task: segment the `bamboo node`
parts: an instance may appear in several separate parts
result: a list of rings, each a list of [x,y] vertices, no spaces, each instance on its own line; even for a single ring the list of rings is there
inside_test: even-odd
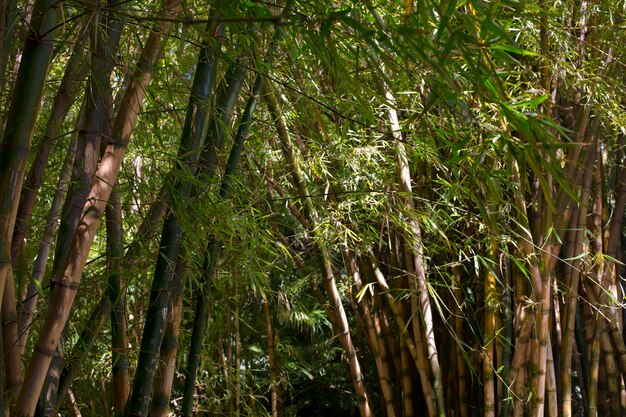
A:
[[[44,347],[38,346],[37,345],[34,349],[34,351],[38,352],[45,356],[49,357],[53,357],[55,353],[55,351]]]
[[[68,283],[61,281],[59,281],[51,280],[52,285],[55,286],[60,286],[58,287],[66,288],[70,290],[75,291],[77,290],[79,286],[78,283]]]

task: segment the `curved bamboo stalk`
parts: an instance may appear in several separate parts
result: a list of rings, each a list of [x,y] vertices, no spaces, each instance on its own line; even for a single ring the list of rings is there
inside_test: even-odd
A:
[[[390,288],[381,270],[376,264],[373,256],[369,256],[374,275],[377,281],[381,287],[386,300],[393,313],[395,321],[410,353],[420,376],[421,382],[429,416],[436,416],[438,412],[434,387],[430,383],[431,379],[427,367],[427,361],[424,357],[424,349],[418,349],[409,332],[408,327],[400,311],[400,307],[390,292]],[[417,330],[421,333],[421,328]],[[417,318],[412,319],[417,321]]]
[[[78,132],[78,148],[74,160],[74,165],[70,185],[61,215],[51,275],[51,284],[53,289],[56,279],[67,262],[72,239],[77,229],[85,203],[85,197],[89,192],[100,158],[101,141],[105,134],[106,122],[110,113],[111,93],[110,77],[113,70],[113,60],[118,48],[121,35],[121,20],[104,15],[92,20],[93,27],[90,27],[90,59],[89,77],[84,96],[85,118]],[[39,400],[37,415],[49,415],[57,400],[55,399],[58,386],[58,377],[63,360],[58,351],[57,356],[49,370],[44,387],[45,394]],[[113,5],[112,12],[120,6]]]
[[[396,141],[396,157],[398,165],[398,175],[401,191],[406,195],[404,203],[408,213],[408,220],[412,234],[413,243],[412,247],[414,275],[408,278],[415,282],[419,301],[420,315],[423,320],[425,339],[429,363],[434,380],[433,386],[437,405],[437,412],[439,417],[445,417],[446,411],[442,378],[434,332],[433,314],[430,304],[430,298],[425,269],[423,265],[423,249],[421,241],[421,228],[413,216],[415,211],[409,166],[401,136],[401,130],[396,111],[394,107],[395,100],[390,91],[386,90],[385,94],[388,102],[388,109],[392,134]]]
[[[353,385],[358,401],[361,417],[368,417],[374,415],[366,388],[360,364],[351,337],[350,328],[342,302],[337,289],[337,285],[329,254],[326,249],[320,246],[319,260],[322,271],[324,284],[330,304],[331,320],[335,332],[346,354]],[[301,167],[296,154],[292,146],[287,124],[281,112],[278,101],[268,81],[264,96],[270,114],[275,122],[283,154],[291,171],[292,182],[300,197],[303,213],[308,222],[309,230],[314,240],[317,233],[317,226],[320,217],[313,207]]]

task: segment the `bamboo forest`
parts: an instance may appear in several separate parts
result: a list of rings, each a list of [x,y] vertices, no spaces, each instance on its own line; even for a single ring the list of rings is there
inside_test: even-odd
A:
[[[626,417],[626,3],[622,0],[231,0],[0,0],[0,417],[46,416],[497,417]]]

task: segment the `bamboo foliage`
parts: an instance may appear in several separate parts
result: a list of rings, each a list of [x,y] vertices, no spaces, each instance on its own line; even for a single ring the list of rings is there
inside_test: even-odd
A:
[[[200,286],[200,295],[196,300],[194,312],[194,323],[186,371],[185,387],[182,410],[184,415],[192,415],[193,407],[193,397],[199,362],[199,354],[204,334],[205,323],[208,307],[207,292],[216,269],[219,241],[211,237],[207,246]],[[255,80],[251,95],[248,100],[240,121],[231,151],[227,162],[218,196],[220,200],[228,199],[234,175],[240,159],[244,143],[248,136],[253,117],[264,83],[263,77],[259,74]],[[268,52],[268,61],[271,61],[275,46],[275,42],[273,42]],[[215,137],[221,136],[217,129],[214,133]]]
[[[332,315],[332,321],[341,344],[346,352],[351,377],[358,400],[361,416],[369,416],[373,414],[363,378],[360,365],[350,334],[350,330],[345,311],[337,289],[337,283],[328,252],[321,246],[319,260],[322,269],[324,285],[330,305],[329,310]],[[318,215],[312,205],[306,183],[299,164],[297,156],[293,148],[286,124],[279,108],[278,101],[268,86],[266,93],[268,107],[274,118],[279,134],[281,150],[291,169],[294,186],[297,190],[302,201],[302,210],[306,223],[302,225],[311,227],[311,233],[315,230],[319,221]]]
[[[137,4],[0,0],[0,132],[0,297],[2,301],[3,415],[22,416],[63,414],[132,415],[311,415],[511,417],[622,416],[625,410],[626,344],[624,340],[623,227],[626,193],[622,4],[610,1],[452,2],[426,0],[398,5],[382,2],[211,2],[193,5],[175,0]]]

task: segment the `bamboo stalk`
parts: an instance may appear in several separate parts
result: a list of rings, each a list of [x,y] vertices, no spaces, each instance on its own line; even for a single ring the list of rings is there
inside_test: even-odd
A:
[[[496,289],[496,276],[491,267],[486,267],[484,278],[485,292],[484,343],[484,357],[482,363],[484,398],[484,417],[495,417],[497,400],[496,395],[496,388],[494,383],[495,373],[497,366],[494,355],[496,334],[496,311],[498,308]],[[493,240],[488,246],[488,258],[493,262],[496,255],[497,243]]]
[[[171,299],[168,308],[170,312],[165,325],[163,338],[159,352],[160,353],[158,370],[155,375],[155,379],[151,397],[151,402],[149,416],[154,417],[165,417],[170,415],[170,401],[173,383],[176,372],[176,362],[179,345],[178,340],[182,314],[182,306],[183,302],[182,293],[183,287],[182,283],[184,274],[186,269],[186,256],[185,251],[181,249],[176,262],[176,266],[174,282],[171,289]]]
[[[374,275],[381,288],[391,310],[401,335],[405,340],[406,345],[419,372],[429,415],[434,417],[438,413],[436,400],[436,396],[434,388],[430,383],[431,379],[427,368],[428,360],[424,357],[425,350],[417,348],[416,344],[411,337],[404,319],[401,314],[398,304],[391,294],[389,285],[382,272],[375,263],[375,259],[371,255],[370,260]],[[420,333],[421,338],[421,329],[418,329]]]
[[[580,278],[580,269],[582,264],[582,260],[575,260],[573,265],[570,269],[569,282],[566,288],[566,293],[563,318],[561,351],[560,353],[561,361],[562,413],[564,417],[571,417],[572,413],[571,397],[572,389],[572,377],[571,373],[572,367],[571,363],[574,341],[574,330],[576,310],[576,305],[578,298],[578,290]],[[586,169],[581,192],[581,204],[577,211],[578,215],[576,223],[576,235],[574,241],[573,251],[572,255],[577,256],[584,250],[584,239],[591,187],[593,176],[593,166],[595,158],[595,152],[591,152],[586,162]]]
[[[18,259],[25,248],[24,243],[28,227],[39,190],[42,184],[47,163],[53,144],[57,139],[58,133],[70,108],[73,104],[87,74],[87,67],[85,63],[84,50],[85,44],[88,39],[86,35],[90,31],[83,31],[83,35],[77,40],[67,65],[60,85],[55,96],[52,109],[50,113],[38,151],[27,178],[24,183],[20,199],[12,241],[12,259]]]
[[[152,282],[144,329],[141,341],[141,351],[125,416],[145,416],[148,412],[151,401],[150,394],[151,393],[166,321],[172,307],[171,294],[174,288],[180,284],[175,272],[175,266],[178,258],[183,230],[178,218],[177,208],[184,210],[187,198],[191,195],[192,182],[191,184],[192,168],[199,159],[199,151],[203,145],[206,129],[208,101],[212,94],[215,78],[215,62],[206,44],[201,51],[195,73],[179,147],[176,174],[181,176],[172,186],[182,198],[181,207],[175,207],[168,212],[163,227],[157,260]],[[210,29],[215,22],[208,22]]]
[[[424,327],[424,333],[430,368],[434,378],[433,385],[437,407],[437,416],[442,417],[446,416],[446,410],[443,389],[443,383],[434,332],[433,318],[425,270],[423,264],[423,251],[420,226],[413,216],[415,211],[409,166],[404,145],[401,136],[401,129],[395,107],[395,99],[389,89],[385,87],[385,94],[388,104],[388,111],[391,133],[396,143],[396,157],[398,169],[398,179],[401,191],[405,194],[404,203],[407,213],[408,221],[412,235],[412,259],[414,274],[408,279],[415,282],[419,301],[419,311]]]
[[[191,415],[193,411],[193,402],[202,341],[204,335],[206,316],[208,309],[208,287],[215,273],[217,262],[217,253],[220,242],[215,238],[211,238],[207,246],[203,269],[202,278],[199,290],[199,296],[196,301],[191,343],[189,350],[183,398],[182,415]],[[230,153],[219,194],[219,199],[224,200],[229,198],[233,177],[243,149],[243,145],[248,136],[249,130],[257,103],[264,84],[264,77],[259,74],[256,78],[252,93],[248,100],[238,128],[234,143]],[[273,41],[268,54],[268,60],[271,60],[276,45]]]
[[[271,395],[270,393],[271,401],[270,399],[272,417],[279,417],[279,411],[280,396],[279,391],[279,376],[274,341],[274,333],[271,319],[269,303],[266,297],[264,295],[262,302],[265,316],[267,337],[268,341],[268,355],[270,367],[270,387]]]
[[[36,11],[30,26],[14,89],[20,93],[12,95],[7,117],[7,123],[0,148],[0,218],[0,230],[2,234],[0,238],[0,297],[4,292],[5,284],[8,278],[12,279],[11,243],[24,176],[24,169],[31,145],[33,132],[39,109],[44,85],[53,48],[53,41],[56,34],[55,27],[58,21],[60,4],[50,0],[38,0],[35,5]]]
[[[17,328],[16,305],[11,255],[12,240],[24,175],[25,164],[30,150],[34,128],[40,107],[40,103],[50,61],[56,32],[55,27],[59,18],[60,4],[50,0],[40,0],[35,3],[35,11],[28,32],[15,84],[15,91],[20,92],[12,95],[7,117],[7,123],[0,149],[0,231],[0,299],[2,299],[3,323],[3,341],[5,345],[4,357],[8,360],[5,375],[7,383],[5,391],[6,405],[11,407],[21,386],[23,365],[20,358],[17,343]],[[9,289],[5,297],[5,286]]]
[[[349,369],[359,406],[361,417],[368,417],[374,414],[365,385],[361,368],[352,340],[348,320],[337,287],[337,283],[328,252],[323,247],[319,247],[319,260],[323,276],[323,283],[330,303],[331,319],[335,331],[348,359]],[[276,126],[281,145],[281,149],[288,165],[291,170],[292,182],[299,194],[303,213],[307,220],[310,232],[314,241],[318,232],[316,226],[319,222],[319,216],[313,207],[304,177],[296,153],[292,146],[290,137],[286,122],[279,107],[278,101],[268,81],[265,93],[266,103]]]
[[[378,375],[378,379],[385,406],[387,417],[395,417],[396,413],[394,402],[394,395],[391,378],[391,373],[388,358],[388,353],[378,318],[378,312],[374,312],[370,307],[370,301],[369,297],[363,297],[354,308],[358,315],[362,317],[365,324],[366,337],[374,358]],[[363,290],[363,285],[356,258],[348,248],[344,248],[342,252],[346,265],[354,283],[354,288],[358,294]],[[411,397],[406,400],[413,400],[408,390],[403,386],[402,393],[404,397]],[[405,403],[403,408],[405,415],[413,413]],[[359,306],[362,310],[362,314],[359,314]],[[403,363],[402,370],[406,369]],[[406,373],[402,372],[403,378]]]
[[[455,299],[455,323],[454,327],[457,340],[455,344],[455,358],[458,380],[458,389],[459,417],[469,417],[469,389],[470,384],[467,373],[467,369],[463,355],[462,348],[460,341],[464,340],[465,331],[464,330],[464,315],[462,309],[461,277],[458,268],[454,268],[453,273],[453,295]]]
[[[128,353],[129,345],[127,330],[125,287],[123,280],[123,270],[124,258],[122,258],[124,248],[120,197],[118,192],[113,191],[106,209],[107,252],[108,256],[107,272],[108,276],[108,284],[107,295],[111,311],[111,348],[113,401],[115,416],[122,417],[130,390]]]

